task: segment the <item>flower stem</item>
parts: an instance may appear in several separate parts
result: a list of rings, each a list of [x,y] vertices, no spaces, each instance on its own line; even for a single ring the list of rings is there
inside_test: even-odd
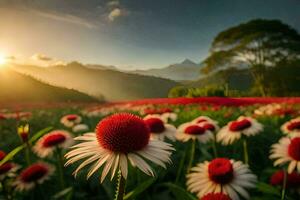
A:
[[[214,139],[212,143],[213,153],[215,158],[219,157],[218,156],[218,154],[216,142],[216,136],[214,133]]]
[[[287,179],[287,173],[284,169],[283,172],[284,174],[283,185],[281,196],[281,200],[285,200],[286,189]]]
[[[123,200],[123,197],[125,193],[125,189],[126,181],[124,177],[122,175],[121,171],[119,171],[118,176],[117,191],[116,190],[115,200]]]
[[[30,166],[31,165],[30,150],[30,145],[27,141],[26,143],[25,156],[25,157],[27,165]]]
[[[183,153],[183,155],[180,161],[176,177],[175,182],[176,183],[178,183],[180,179],[182,170],[183,168],[187,153],[188,149],[187,147],[186,149]]]
[[[61,188],[62,189],[66,188],[65,187],[65,184],[63,170],[63,163],[60,149],[57,148],[56,155],[57,153],[57,167],[59,176],[59,180]]]
[[[191,149],[190,156],[190,160],[189,160],[187,172],[189,173],[190,170],[192,166],[194,158],[195,150],[196,140],[194,140],[196,139],[192,140]]]
[[[244,163],[248,165],[249,163],[249,158],[248,151],[247,142],[245,138],[243,141],[244,158]]]

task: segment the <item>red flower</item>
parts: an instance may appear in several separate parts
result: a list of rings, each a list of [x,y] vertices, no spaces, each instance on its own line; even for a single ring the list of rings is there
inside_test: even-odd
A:
[[[103,148],[110,150],[114,152],[119,152],[126,153],[143,149],[149,142],[150,136],[150,131],[143,119],[139,117],[132,114],[126,113],[118,113],[120,114],[115,114],[100,121],[96,128],[97,139]]]
[[[287,125],[287,129],[290,131],[296,130],[300,130],[300,121],[296,121],[292,122]]]
[[[299,187],[300,185],[300,174],[294,171],[294,172],[291,173],[287,175],[287,187]],[[276,185],[283,186],[284,174],[283,170],[279,170],[272,175],[270,179],[270,184],[272,185]]]
[[[248,119],[243,119],[239,121],[234,121],[230,124],[229,129],[231,131],[241,131],[250,127],[251,127],[252,124],[251,123]]]
[[[45,147],[51,147],[56,146],[62,143],[66,140],[66,136],[57,132],[56,134],[52,134],[47,137],[44,138],[43,145]]]
[[[288,147],[288,154],[294,159],[298,161],[300,161],[300,137],[295,138],[291,139],[291,141]]]
[[[42,178],[47,175],[49,171],[47,166],[46,166],[42,164],[34,164],[30,166],[29,167],[22,171],[20,177],[22,181],[26,183],[35,182],[39,181]]]
[[[204,128],[197,125],[191,125],[187,127],[186,128],[184,132],[187,134],[194,135],[201,135],[205,133],[205,129]]]
[[[151,133],[162,133],[165,129],[164,123],[161,119],[157,118],[149,118],[144,120],[150,130]]]

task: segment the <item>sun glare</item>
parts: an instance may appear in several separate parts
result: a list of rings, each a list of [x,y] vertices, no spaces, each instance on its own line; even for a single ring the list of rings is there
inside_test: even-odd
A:
[[[6,58],[4,54],[0,53],[0,65],[4,65],[6,62]]]

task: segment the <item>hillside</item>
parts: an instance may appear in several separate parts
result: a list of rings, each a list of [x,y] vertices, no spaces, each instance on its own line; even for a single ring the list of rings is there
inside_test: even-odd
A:
[[[14,70],[7,68],[3,69],[0,69],[0,102],[21,103],[28,102],[32,103],[33,102],[83,102],[95,101],[97,100],[85,94],[78,92],[74,90],[52,86],[41,82],[31,77],[14,71]]]
[[[48,83],[63,87],[72,88],[96,97],[99,99],[104,99],[110,101],[141,99],[142,98],[151,98],[166,97],[171,88],[177,85],[177,83],[173,81],[156,77],[146,76],[134,74],[130,74],[112,70],[97,69],[89,68],[77,62],[73,62],[66,65],[61,65],[44,68],[35,66],[19,65],[14,66],[15,69],[23,73],[31,75]]]
[[[175,64],[170,65],[164,68],[154,69],[145,70],[141,70],[129,71],[131,73],[146,75],[160,77],[178,81],[187,80],[195,80],[199,78],[199,74],[200,72],[201,66],[186,58],[183,62]]]

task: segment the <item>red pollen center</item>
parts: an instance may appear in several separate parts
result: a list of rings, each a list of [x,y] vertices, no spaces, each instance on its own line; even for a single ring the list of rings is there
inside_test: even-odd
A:
[[[205,129],[204,128],[197,125],[193,125],[186,127],[184,132],[187,134],[192,135],[201,135],[205,133]]]
[[[0,150],[0,161],[4,159],[6,157],[6,153]]]
[[[203,128],[206,130],[215,131],[215,126],[213,124],[207,123],[203,125]]]
[[[221,193],[210,193],[206,195],[201,198],[201,200],[231,200],[231,199],[228,195]]]
[[[0,175],[4,174],[5,173],[6,173],[13,168],[13,164],[11,163],[6,163],[1,166],[0,167]]]
[[[242,131],[250,127],[251,127],[252,124],[251,123],[248,119],[244,119],[239,121],[234,121],[230,124],[229,129],[231,131]]]
[[[132,114],[126,113],[118,113],[120,114],[115,114],[106,118],[99,122],[96,128],[97,139],[100,145],[104,148],[110,150],[114,152],[118,152],[127,153],[140,150],[144,148],[149,142],[150,136],[150,131],[147,125],[144,120],[137,116]]]
[[[164,123],[161,119],[155,118],[150,118],[145,120],[144,120],[150,130],[151,133],[162,133],[165,129]]]
[[[291,131],[296,130],[300,130],[300,121],[295,121],[297,122],[290,122],[292,123],[288,124],[287,129]]]
[[[68,115],[67,118],[67,120],[72,121],[76,120],[77,119],[77,115]]]
[[[58,145],[62,143],[66,140],[66,137],[63,135],[58,133],[56,134],[52,134],[48,136],[46,136],[43,142],[43,146],[46,147],[52,147]]]
[[[22,181],[28,183],[37,181],[43,177],[48,173],[48,168],[42,164],[34,164],[30,166],[23,171],[22,172],[20,176]]]
[[[218,184],[226,184],[230,182],[233,178],[234,174],[233,173],[233,168],[231,163],[230,160],[229,160],[225,158],[217,158],[213,160],[212,160],[209,165],[208,168],[209,178],[213,181]]]
[[[299,174],[295,171],[289,174],[288,173],[287,180],[287,187],[299,187],[300,183],[300,174]],[[284,172],[281,170],[279,170],[272,175],[270,179],[270,184],[275,185],[283,186],[284,176]]]
[[[288,147],[288,154],[294,159],[298,161],[300,161],[300,137],[296,137],[296,138],[291,139],[291,141]]]

